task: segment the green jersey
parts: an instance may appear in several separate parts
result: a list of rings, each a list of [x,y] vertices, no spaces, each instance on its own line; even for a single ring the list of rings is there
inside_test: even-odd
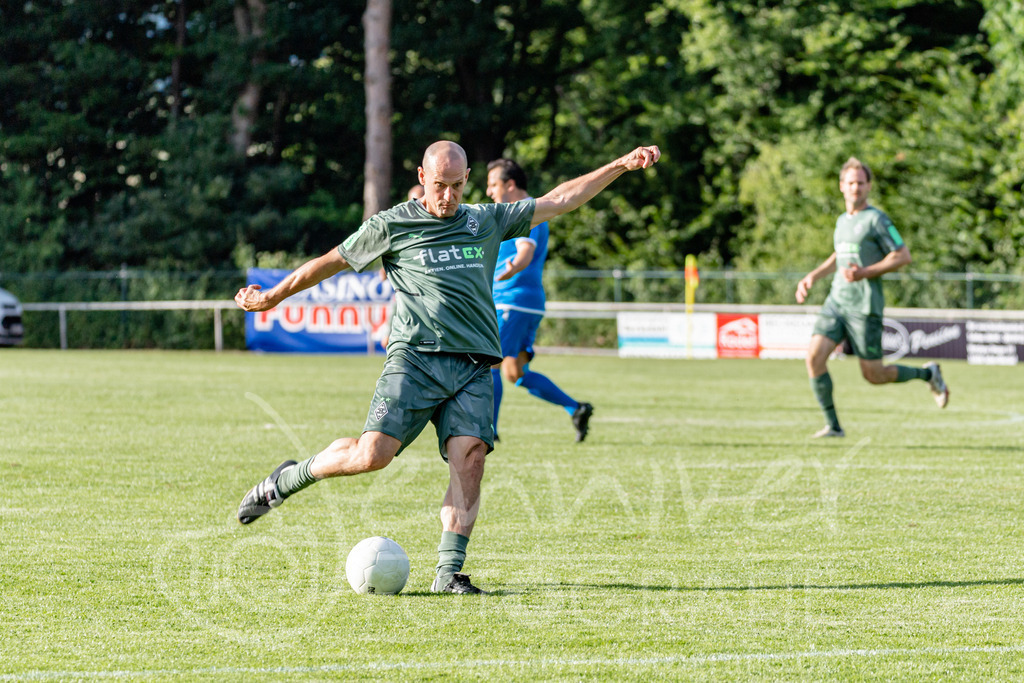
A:
[[[479,354],[492,363],[501,359],[496,312],[492,300],[491,289],[500,243],[505,240],[529,235],[536,200],[528,199],[518,202],[474,205],[461,205],[453,217],[440,219],[428,212],[419,201],[411,200],[379,213],[370,218],[337,248],[342,256],[358,273],[379,258],[397,295],[388,344],[428,352]]]
[[[905,243],[887,215],[874,207],[869,206],[855,214],[844,213],[838,217],[834,234],[834,248],[836,256],[836,269],[829,297],[840,309],[866,315],[883,315],[884,299],[881,278],[872,278],[847,283],[841,270],[853,264],[868,266],[878,262],[891,252],[901,248]]]

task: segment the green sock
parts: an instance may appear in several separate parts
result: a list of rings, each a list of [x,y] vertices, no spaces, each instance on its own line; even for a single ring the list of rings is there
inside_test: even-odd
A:
[[[841,430],[837,416],[833,401],[833,386],[831,378],[828,372],[820,376],[810,379],[812,390],[825,416],[827,422],[833,430]]]
[[[456,572],[462,569],[466,555],[466,549],[469,541],[468,537],[449,531],[443,531],[438,549],[439,560],[436,569],[438,575],[444,575],[446,579]]]
[[[908,381],[913,379],[930,380],[931,376],[931,370],[924,368],[918,368],[906,366],[896,366],[897,370],[897,377],[895,381],[898,383]]]
[[[317,481],[310,472],[313,456],[296,465],[288,468],[280,473],[277,483],[278,492],[285,498],[311,485]]]

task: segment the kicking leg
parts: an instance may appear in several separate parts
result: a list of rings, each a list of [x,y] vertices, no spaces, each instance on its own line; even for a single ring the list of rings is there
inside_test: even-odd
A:
[[[321,479],[338,476],[347,476],[381,469],[392,461],[402,443],[391,436],[378,432],[364,432],[359,439],[349,438],[339,438],[318,454],[299,463],[291,460],[284,462],[265,479],[252,488],[243,499],[237,514],[238,520],[243,524],[249,524],[283,503],[284,499]]]

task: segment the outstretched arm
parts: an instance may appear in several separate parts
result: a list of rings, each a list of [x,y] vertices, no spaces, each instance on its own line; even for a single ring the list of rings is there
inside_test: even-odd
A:
[[[295,270],[267,292],[262,292],[260,285],[249,285],[239,290],[234,299],[237,305],[244,310],[252,312],[270,310],[283,300],[296,293],[313,286],[350,266],[336,249],[332,249],[324,255],[310,260]]]
[[[835,272],[836,266],[836,253],[834,252],[824,262],[801,279],[798,284],[795,296],[798,303],[802,304],[805,301],[810,289],[816,281]]]
[[[590,200],[614,180],[625,172],[648,168],[658,161],[661,155],[658,146],[648,146],[637,148],[628,154],[587,174],[561,184],[543,196],[537,199],[532,224],[534,226],[575,209]]]

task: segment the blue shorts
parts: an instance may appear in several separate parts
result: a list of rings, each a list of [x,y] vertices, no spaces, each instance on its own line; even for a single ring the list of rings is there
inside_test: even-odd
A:
[[[517,310],[507,309],[497,309],[501,353],[503,357],[516,357],[522,352],[528,353],[528,359],[532,359],[534,355],[533,345],[540,322],[543,318],[542,314],[529,313]]]

